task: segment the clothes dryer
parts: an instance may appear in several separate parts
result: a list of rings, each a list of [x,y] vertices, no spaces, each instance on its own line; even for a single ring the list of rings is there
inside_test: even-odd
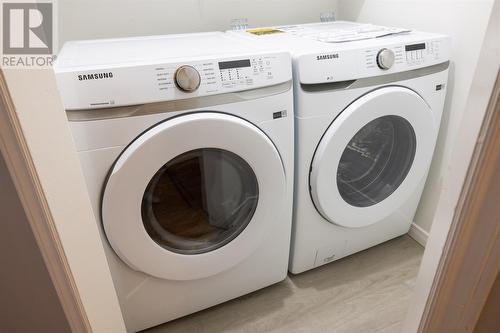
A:
[[[260,28],[228,33],[250,41],[288,49],[293,56],[296,140],[296,164],[294,218],[290,263],[290,272],[298,273],[317,267],[407,233],[412,223],[426,180],[439,131],[445,98],[449,63],[450,39],[444,35],[349,22],[330,22],[324,23]]]

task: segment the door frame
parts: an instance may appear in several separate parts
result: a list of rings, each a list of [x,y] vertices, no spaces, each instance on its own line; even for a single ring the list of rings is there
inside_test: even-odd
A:
[[[500,73],[499,71],[489,104],[467,174],[445,246],[419,328],[419,332],[472,332],[500,269],[500,210],[498,203],[500,192]]]
[[[474,253],[477,261],[487,260],[490,255],[482,246],[492,234],[476,228],[478,224],[471,225],[477,216],[471,209],[475,209],[483,202],[479,201],[472,202],[467,200],[466,196],[473,186],[489,186],[488,177],[495,177],[492,173],[484,178],[477,177],[481,173],[479,167],[485,168],[493,162],[493,156],[484,155],[491,152],[486,149],[491,143],[494,137],[493,124],[494,114],[498,114],[498,78],[500,66],[498,36],[500,25],[500,3],[498,0],[493,6],[489,22],[469,92],[463,118],[460,125],[448,166],[448,171],[442,183],[442,188],[415,286],[413,298],[403,326],[402,332],[437,332],[436,324],[453,316],[460,319],[448,332],[466,332],[474,330],[473,320],[477,315],[473,311],[480,311],[484,293],[479,293],[481,288],[490,289],[488,279],[494,279],[489,270],[475,271],[472,267],[467,271],[468,281],[456,275],[458,266],[467,268],[470,261],[465,261],[467,255]],[[450,296],[445,300],[447,284],[452,282],[461,287],[454,290],[454,301]],[[475,306],[466,306],[463,312],[461,306],[456,300],[476,301]],[[485,235],[484,242],[471,243],[471,239],[481,232]],[[470,252],[461,254],[455,251],[468,248]],[[439,316],[436,311],[445,311]]]
[[[86,193],[85,185],[63,107],[60,100],[53,71],[40,69],[26,70],[0,68],[0,151],[3,156],[45,264],[72,332],[126,332],[125,326],[90,201]]]
[[[24,209],[28,220],[50,276],[71,329],[74,332],[91,332],[91,327],[82,303],[57,231],[41,185],[39,180],[25,139],[22,134],[22,130],[2,71],[0,71],[0,112],[0,148]]]

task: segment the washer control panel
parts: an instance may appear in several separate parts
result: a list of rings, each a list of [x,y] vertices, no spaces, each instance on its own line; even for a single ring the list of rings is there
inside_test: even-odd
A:
[[[250,56],[238,56],[214,59],[197,59],[178,62],[123,66],[112,68],[106,68],[58,72],[57,77],[66,109],[71,110],[114,107],[184,99],[196,97],[255,89],[287,82],[292,79],[291,62],[290,54],[284,52],[254,54]]]
[[[185,93],[191,93],[198,90],[202,94],[210,94],[249,89],[272,84],[275,79],[280,78],[282,75],[278,62],[282,60],[276,55],[263,55],[246,58],[241,58],[219,61],[205,61],[186,64],[175,64],[155,68],[158,85],[158,89],[162,91],[166,91],[179,90]]]

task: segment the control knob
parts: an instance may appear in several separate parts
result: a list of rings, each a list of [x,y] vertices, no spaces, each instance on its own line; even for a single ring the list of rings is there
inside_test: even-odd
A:
[[[201,77],[198,71],[194,67],[187,65],[183,65],[177,69],[174,76],[175,78],[175,82],[178,88],[183,91],[188,92],[193,92],[197,90],[200,85],[201,81]]]
[[[385,48],[379,51],[377,55],[377,63],[378,67],[384,70],[386,70],[390,69],[393,65],[395,60],[395,56],[393,51],[389,49]]]

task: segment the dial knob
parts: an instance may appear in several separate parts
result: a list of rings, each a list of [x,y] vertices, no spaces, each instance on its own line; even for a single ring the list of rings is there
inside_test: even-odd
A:
[[[386,70],[390,69],[393,65],[395,60],[395,56],[393,51],[389,49],[384,48],[379,51],[377,55],[377,65],[382,69]]]
[[[193,67],[188,65],[184,65],[179,67],[175,73],[175,82],[178,88],[183,91],[188,92],[192,92],[197,90],[201,82],[201,78],[199,72]]]

